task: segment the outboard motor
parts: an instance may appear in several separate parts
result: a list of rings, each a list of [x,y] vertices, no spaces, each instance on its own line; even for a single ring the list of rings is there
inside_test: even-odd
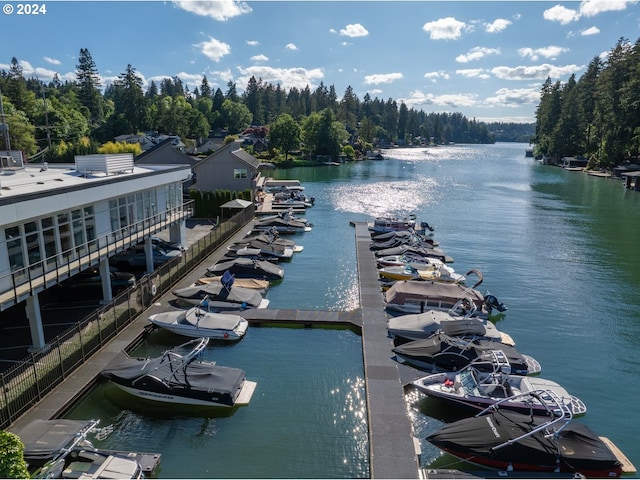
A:
[[[503,312],[507,310],[507,307],[497,299],[497,297],[491,294],[487,293],[485,296],[485,305],[490,314],[494,308],[499,312]]]
[[[426,231],[428,230],[432,232],[434,231],[434,228],[430,226],[427,222],[421,222],[421,224],[420,225],[423,230]]]

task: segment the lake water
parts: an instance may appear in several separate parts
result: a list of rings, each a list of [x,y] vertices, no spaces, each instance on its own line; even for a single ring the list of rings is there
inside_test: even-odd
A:
[[[638,241],[640,237],[640,192],[626,191],[619,180],[605,179],[542,165],[524,155],[526,144],[500,144],[480,146],[457,145],[424,149],[399,149],[386,152],[385,160],[271,171],[274,178],[299,179],[316,202],[305,215],[314,225],[313,231],[293,236],[305,249],[284,265],[286,278],[267,293],[273,308],[348,310],[358,307],[354,233],[349,221],[367,221],[378,215],[414,213],[435,228],[434,236],[444,251],[455,260],[452,266],[461,274],[475,267],[483,272],[482,292],[490,291],[509,307],[498,327],[513,337],[519,350],[536,358],[542,365],[542,376],[560,383],[586,403],[589,411],[580,421],[615,442],[638,467],[640,463],[640,443],[636,439],[639,424],[640,372],[640,281]],[[100,384],[67,415],[73,418],[101,418],[106,429],[102,446],[162,453],[161,478],[365,478],[369,476],[366,409],[360,337],[349,329],[253,328],[239,344],[212,345],[205,355],[223,365],[243,368],[259,384],[250,405],[228,413],[160,408],[129,397],[108,384]],[[416,435],[422,441],[422,465],[455,468],[459,466],[422,439],[456,415],[414,393],[406,396]],[[136,353],[154,355],[182,341],[179,337],[156,331]]]

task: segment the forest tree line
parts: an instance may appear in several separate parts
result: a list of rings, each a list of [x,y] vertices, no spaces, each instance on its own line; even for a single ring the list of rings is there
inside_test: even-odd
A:
[[[556,160],[566,156],[582,157],[588,159],[588,168],[608,170],[626,161],[637,161],[640,150],[640,39],[633,44],[621,37],[604,60],[597,56],[592,59],[585,72],[577,81],[573,74],[566,83],[552,82],[548,77],[541,89],[541,98],[536,113],[536,125],[534,153],[538,156],[546,156]]]
[[[349,85],[340,99],[333,85],[327,86],[322,83],[315,89],[281,88],[252,77],[243,93],[238,93],[235,83],[228,82],[226,91],[210,87],[207,78],[203,76],[200,86],[190,91],[178,77],[166,78],[158,84],[153,81],[144,89],[142,79],[129,64],[114,82],[103,88],[96,64],[88,50],[83,48],[79,52],[75,81],[61,81],[57,74],[48,84],[36,78],[25,78],[22,68],[16,58],[12,58],[8,71],[0,70],[0,89],[2,93],[4,119],[0,125],[7,124],[10,148],[23,151],[28,158],[46,149],[47,161],[72,162],[74,155],[98,153],[100,146],[120,135],[151,131],[180,136],[188,146],[194,146],[197,140],[209,137],[212,131],[224,130],[230,134],[237,134],[250,125],[271,125],[281,114],[288,114],[301,128],[309,117],[323,113],[342,127],[347,142],[357,137],[360,142],[381,145],[427,143],[493,143],[494,139],[485,124],[458,113],[427,113],[410,108],[392,99],[382,100],[366,94],[361,101]],[[7,149],[4,132],[0,137],[0,148]]]

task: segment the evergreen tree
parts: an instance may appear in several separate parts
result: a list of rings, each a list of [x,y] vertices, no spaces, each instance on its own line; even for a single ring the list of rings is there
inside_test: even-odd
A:
[[[90,111],[90,122],[94,125],[100,125],[104,118],[102,104],[102,97],[100,93],[101,84],[96,65],[89,51],[85,48],[81,48],[78,59],[78,65],[76,65],[76,78],[79,86],[78,95],[80,102]]]

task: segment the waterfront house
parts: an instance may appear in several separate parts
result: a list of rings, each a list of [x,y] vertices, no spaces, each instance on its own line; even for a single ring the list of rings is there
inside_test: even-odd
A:
[[[261,175],[258,169],[260,161],[241,148],[242,141],[233,141],[223,146],[207,157],[196,164],[193,168],[195,179],[194,188],[202,192],[214,192],[218,190],[228,190],[237,192],[249,190],[254,192],[258,181]]]

